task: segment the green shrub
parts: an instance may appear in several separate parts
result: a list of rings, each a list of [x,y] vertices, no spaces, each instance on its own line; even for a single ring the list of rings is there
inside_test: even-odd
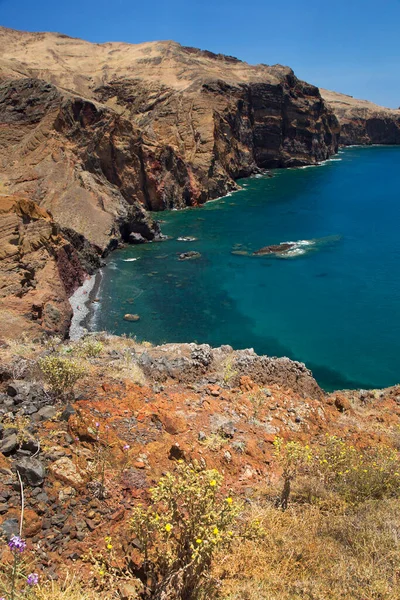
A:
[[[71,391],[79,378],[83,376],[86,370],[79,364],[77,360],[55,356],[47,356],[39,360],[39,366],[45,380],[49,385],[54,393],[60,394]]]
[[[210,576],[211,559],[217,549],[228,549],[237,534],[233,528],[240,508],[230,497],[221,497],[220,490],[222,476],[215,470],[202,471],[195,466],[179,462],[175,473],[169,473],[161,479],[155,488],[151,489],[151,505],[147,508],[139,506],[133,512],[131,527],[136,539],[135,546],[141,549],[142,566],[151,598],[173,598],[179,600],[196,600],[200,598],[210,598],[214,584]]]

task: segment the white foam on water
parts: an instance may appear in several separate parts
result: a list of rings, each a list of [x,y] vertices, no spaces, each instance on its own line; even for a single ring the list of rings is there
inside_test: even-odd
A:
[[[138,258],[130,258],[126,259],[123,259],[123,262],[133,262],[138,260]]]
[[[79,287],[69,299],[70,304],[73,311],[69,332],[70,340],[78,340],[88,331],[81,325],[89,312],[89,308],[88,306],[90,293],[95,283],[96,275],[93,275],[85,280],[82,286]]]

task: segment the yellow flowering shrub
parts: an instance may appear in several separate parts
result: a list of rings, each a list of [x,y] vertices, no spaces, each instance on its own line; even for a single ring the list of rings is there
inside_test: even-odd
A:
[[[98,340],[94,339],[86,338],[81,343],[76,346],[76,354],[83,357],[90,358],[95,358],[99,356],[102,352],[104,348],[103,344]]]
[[[398,496],[400,492],[400,463],[398,451],[382,445],[361,450],[335,436],[327,435],[324,446],[320,448],[314,464],[323,480],[326,487],[338,493],[347,500],[353,502],[358,502],[370,499],[378,499],[387,496]]]
[[[55,355],[49,355],[40,359],[38,363],[40,369],[46,382],[48,383],[54,393],[60,394],[66,392],[71,391],[78,379],[84,375],[85,371],[84,367],[76,360],[65,358]]]
[[[284,511],[287,507],[291,490],[291,482],[300,472],[305,470],[306,466],[310,465],[313,458],[312,450],[308,445],[304,445],[298,442],[292,441],[285,442],[282,438],[276,437],[273,442],[274,448],[274,456],[282,470],[282,475],[284,482],[283,489],[278,504]]]
[[[230,496],[224,497],[221,493],[222,476],[215,470],[201,470],[195,465],[188,465],[183,462],[178,462],[176,471],[163,476],[156,486],[150,490],[151,502],[148,508],[140,506],[134,509],[131,524],[132,531],[135,537],[134,544],[141,552],[143,569],[151,597],[155,598],[198,599],[207,597],[214,584],[210,576],[211,559],[216,550],[228,549],[235,537],[235,522],[241,507]]]

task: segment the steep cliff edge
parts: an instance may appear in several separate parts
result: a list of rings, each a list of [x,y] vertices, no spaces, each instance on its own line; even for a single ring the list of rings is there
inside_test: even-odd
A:
[[[323,98],[339,120],[340,126],[340,144],[344,145],[393,144],[400,144],[400,110],[388,109],[364,100],[359,100],[349,96],[322,89],[320,91]]]
[[[13,196],[2,194],[0,200],[0,338],[20,338],[24,334],[32,338],[39,336],[45,332],[64,335],[68,329],[71,315],[71,308],[67,297],[83,282],[85,275],[82,263],[87,271],[99,265],[97,253],[88,251],[85,257],[62,234],[49,213],[28,198],[21,196]]]
[[[199,204],[224,194],[236,187],[235,179],[266,167],[292,166],[316,163],[330,156],[337,148],[338,122],[323,101],[317,88],[298,80],[288,67],[262,65],[252,66],[233,58],[181,46],[173,42],[158,42],[134,45],[118,43],[94,44],[57,34],[21,32],[0,28],[0,78],[7,89],[15,89],[16,93],[3,92],[3,107],[18,101],[22,85],[28,104],[44,105],[49,95],[54,97],[36,125],[35,144],[39,144],[38,136],[57,143],[60,150],[53,159],[46,159],[46,177],[36,163],[29,184],[15,177],[15,168],[30,160],[34,151],[31,127],[22,137],[19,120],[7,121],[3,135],[1,176],[8,180],[12,189],[34,193],[39,203],[51,209],[57,221],[63,222],[72,215],[74,229],[87,237],[87,225],[95,223],[98,230],[96,243],[103,248],[105,239],[121,233],[120,224],[130,220],[124,215],[129,207],[140,205],[153,210]],[[26,158],[10,162],[8,148],[16,137],[24,145]],[[62,195],[53,182],[62,180],[69,190]],[[23,118],[25,109],[21,105],[15,112]],[[28,98],[27,80],[33,95]],[[75,212],[79,202],[79,215]]]
[[[367,122],[328,96],[326,103],[318,88],[297,79],[290,68],[281,66],[249,65],[235,58],[187,47],[168,41],[133,45],[121,43],[94,44],[59,34],[21,32],[0,27],[0,185],[5,192],[29,199],[46,212],[62,238],[77,250],[76,274],[64,289],[67,296],[101,256],[120,242],[145,242],[159,238],[159,227],[146,212],[197,205],[227,193],[237,187],[235,180],[266,168],[299,166],[319,163],[337,151],[340,131],[338,117],[342,124],[341,143],[361,143],[355,137],[359,136],[363,143],[398,143],[398,123],[391,115]],[[50,237],[46,246],[49,256],[57,250],[59,242]],[[58,329],[67,331],[68,315],[63,311],[66,317]],[[379,136],[383,123],[390,134]],[[36,289],[44,285],[37,278]]]

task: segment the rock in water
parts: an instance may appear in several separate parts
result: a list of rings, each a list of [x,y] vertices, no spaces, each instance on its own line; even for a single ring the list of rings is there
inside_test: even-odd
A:
[[[289,250],[293,249],[296,245],[295,243],[289,243],[283,243],[276,245],[272,245],[264,247],[254,252],[253,254],[259,256],[273,254],[278,254],[286,252]]]
[[[134,322],[138,321],[140,318],[140,316],[136,314],[130,314],[128,313],[124,315],[124,320]]]
[[[184,260],[188,260],[200,258],[201,256],[202,255],[198,252],[194,251],[190,251],[188,252],[182,253],[179,255],[179,259],[180,261]]]

